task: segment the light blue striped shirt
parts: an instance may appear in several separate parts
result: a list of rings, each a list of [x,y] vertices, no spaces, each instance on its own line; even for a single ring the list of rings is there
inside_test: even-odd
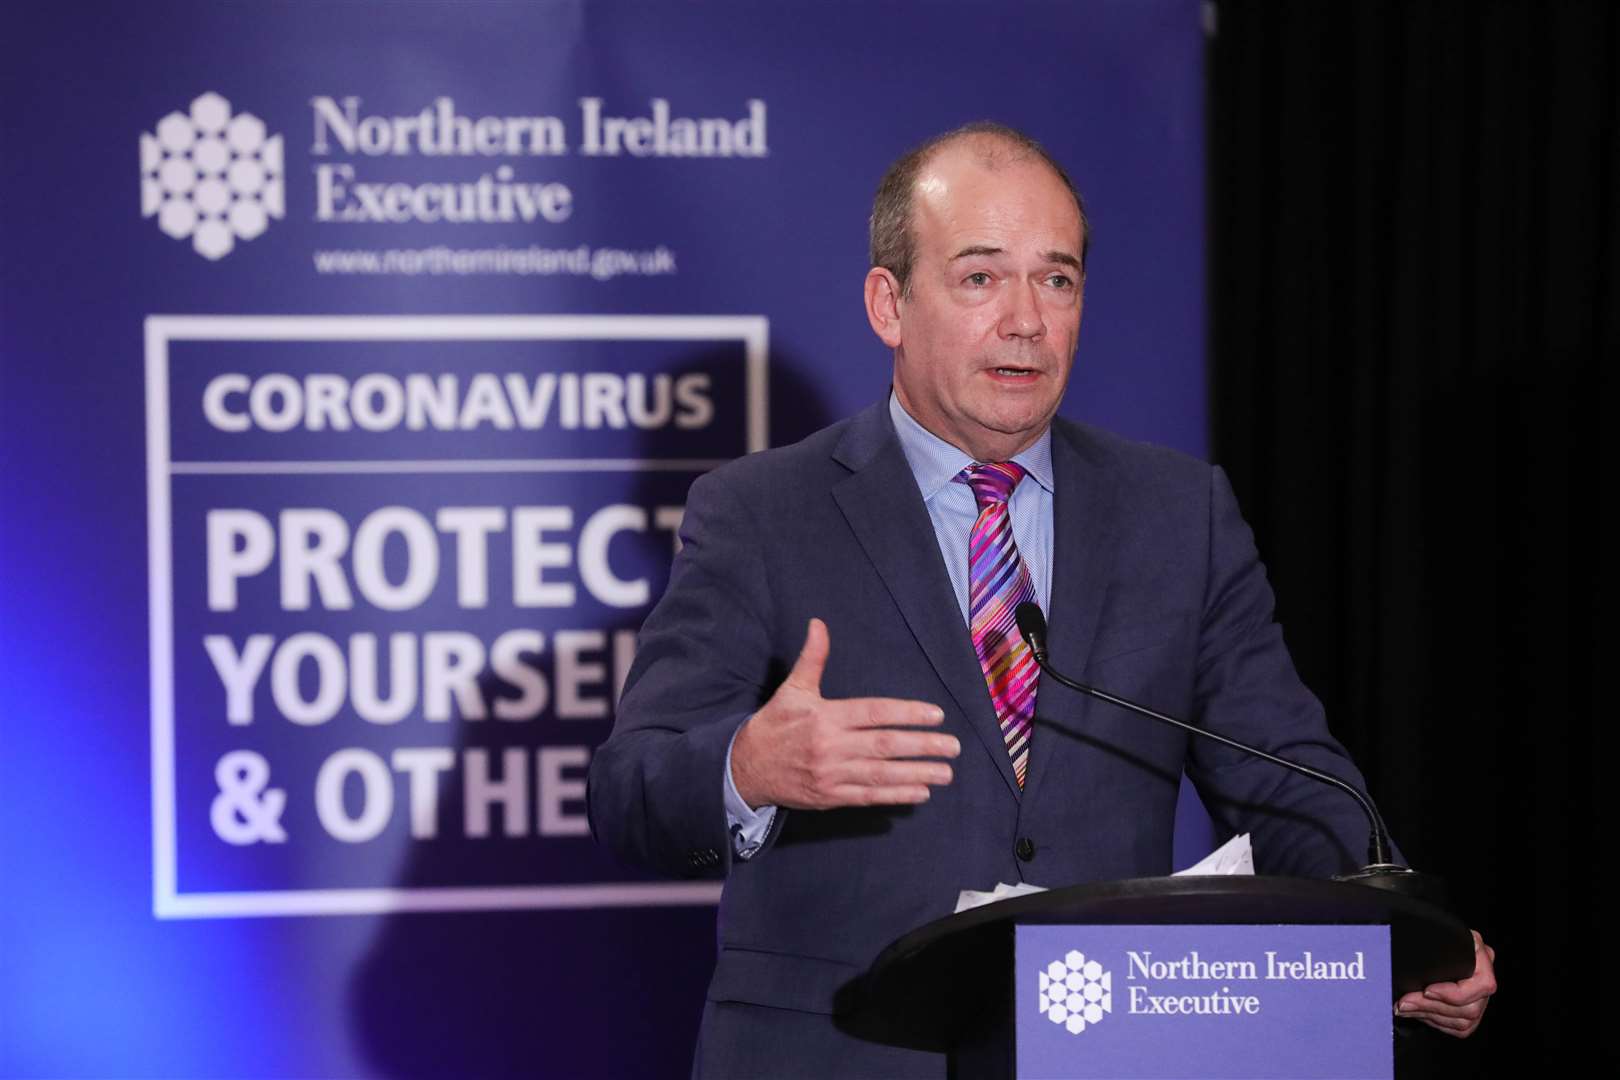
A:
[[[969,455],[926,429],[905,411],[892,391],[888,407],[902,449],[918,485],[965,624],[968,620],[969,590],[968,546],[971,529],[979,514],[972,488],[954,478],[975,461]],[[1049,609],[1053,548],[1054,492],[1050,426],[1034,444],[1012,459],[1027,471],[1008,501],[1013,535],[1043,609]],[[775,816],[774,805],[752,810],[736,792],[731,775],[728,747],[724,797],[736,857],[746,859],[758,850]]]

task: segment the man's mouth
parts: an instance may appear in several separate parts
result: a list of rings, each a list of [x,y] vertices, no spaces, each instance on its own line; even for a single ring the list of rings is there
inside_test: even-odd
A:
[[[1032,377],[1040,373],[1036,369],[1021,367],[997,367],[992,369],[997,375],[1013,377]]]

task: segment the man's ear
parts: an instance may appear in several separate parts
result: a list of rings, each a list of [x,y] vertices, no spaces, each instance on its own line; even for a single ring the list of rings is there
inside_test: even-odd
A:
[[[900,314],[901,292],[898,281],[890,270],[882,267],[873,267],[865,279],[865,304],[870,324],[876,335],[890,348],[900,347],[902,340]]]

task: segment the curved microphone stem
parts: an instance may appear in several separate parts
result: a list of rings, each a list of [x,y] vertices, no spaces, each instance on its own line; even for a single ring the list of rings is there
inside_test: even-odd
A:
[[[1067,677],[1049,666],[1044,640],[1045,620],[1037,605],[1027,602],[1019,605],[1016,614],[1018,625],[1042,672],[1064,686],[1137,714],[1171,725],[1194,735],[1214,741],[1331,785],[1350,795],[1361,807],[1370,824],[1368,855],[1372,868],[1391,867],[1390,844],[1387,831],[1380,815],[1369,799],[1353,786],[1333,775],[1281,757],[1185,722]]]

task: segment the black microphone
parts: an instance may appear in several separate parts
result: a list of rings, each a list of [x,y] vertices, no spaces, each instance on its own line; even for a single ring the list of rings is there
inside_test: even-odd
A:
[[[1067,677],[1049,666],[1046,645],[1046,620],[1039,606],[1031,601],[1017,605],[1015,616],[1018,627],[1042,672],[1064,686],[1124,709],[1247,753],[1338,788],[1355,799],[1368,819],[1370,830],[1368,849],[1369,864],[1358,873],[1343,878],[1408,892],[1428,893],[1438,887],[1438,882],[1399,881],[1393,875],[1405,875],[1412,879],[1427,878],[1391,861],[1389,835],[1379,813],[1366,796],[1342,779],[1308,766],[1286,759],[1220,734],[1206,730]]]

